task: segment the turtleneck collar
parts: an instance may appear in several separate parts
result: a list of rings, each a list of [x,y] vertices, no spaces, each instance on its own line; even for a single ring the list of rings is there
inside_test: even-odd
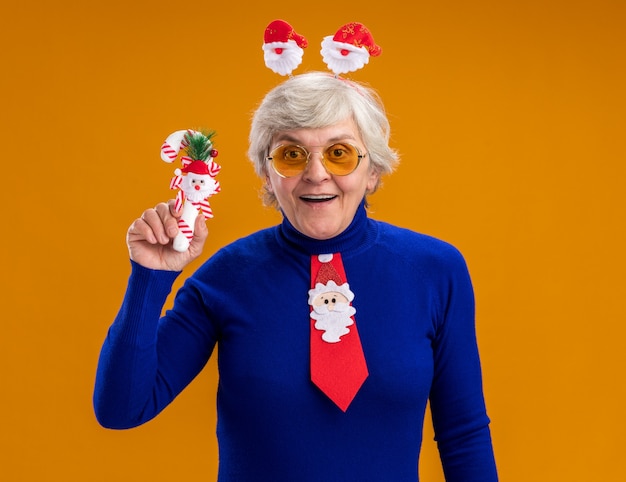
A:
[[[320,240],[309,237],[298,231],[283,214],[283,222],[278,226],[277,233],[277,239],[279,243],[290,249],[294,249],[308,255],[341,252],[343,256],[368,246],[376,234],[376,228],[374,223],[369,223],[364,199],[359,206],[351,223],[344,231],[337,236],[326,240]]]

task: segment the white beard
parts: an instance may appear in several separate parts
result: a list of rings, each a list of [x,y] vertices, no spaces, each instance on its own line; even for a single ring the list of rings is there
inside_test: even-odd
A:
[[[354,323],[351,317],[357,311],[347,303],[336,303],[334,311],[329,311],[325,304],[315,307],[311,314],[312,319],[316,320],[315,328],[319,330],[323,330],[322,339],[329,343],[336,343],[340,341],[340,337],[349,333],[350,331],[347,327]]]
[[[339,42],[335,41],[332,36],[323,38],[321,52],[323,60],[332,71],[338,75],[358,70],[368,63],[369,59],[369,53],[362,47],[357,47]],[[349,51],[349,55],[342,55],[341,51],[345,49]]]
[[[264,54],[264,59],[267,67],[276,73],[283,75],[289,75],[295,68],[299,66],[302,61],[303,53],[303,49],[297,45],[295,41],[291,40],[287,42],[272,42],[263,46]],[[281,55],[275,52],[276,48],[283,48]]]
[[[185,194],[186,198],[193,202],[198,202],[209,197],[214,194],[217,183],[214,179],[209,176],[205,176],[205,183],[203,188],[197,191],[191,183],[192,178],[190,178],[189,175],[184,177],[181,186],[182,189]]]

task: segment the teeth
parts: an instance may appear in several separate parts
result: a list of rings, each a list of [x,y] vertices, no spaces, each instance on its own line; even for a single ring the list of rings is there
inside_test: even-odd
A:
[[[334,199],[338,196],[334,196],[331,194],[309,194],[305,196],[300,196],[300,199],[307,202],[312,203],[321,203],[327,201],[331,201],[329,200]]]
[[[332,195],[325,195],[321,194],[323,195],[308,195],[302,196],[302,199],[304,199],[312,201],[323,201],[332,199],[336,196]]]

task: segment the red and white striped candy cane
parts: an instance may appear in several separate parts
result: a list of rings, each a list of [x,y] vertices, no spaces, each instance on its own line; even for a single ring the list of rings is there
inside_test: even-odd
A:
[[[181,210],[185,200],[185,196],[183,191],[179,190],[175,199],[175,207],[176,211],[180,211]]]
[[[181,148],[183,148],[187,146],[185,138],[187,134],[194,135],[196,131],[189,129],[176,131],[168,136],[161,146],[161,159],[166,162],[170,163],[176,160]]]
[[[171,178],[170,185],[170,189],[174,190],[179,188],[181,184],[183,179],[182,175],[180,175],[179,170],[175,170],[175,176]]]
[[[216,177],[216,176],[219,172],[221,170],[221,166],[216,162],[213,160],[208,164],[209,173],[212,177]]]
[[[195,206],[195,207],[201,211],[206,218],[213,218],[214,216],[211,208],[209,203],[207,199],[205,199],[198,202],[191,203]]]

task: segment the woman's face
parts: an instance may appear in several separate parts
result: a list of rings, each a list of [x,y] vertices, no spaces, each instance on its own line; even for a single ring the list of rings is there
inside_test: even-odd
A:
[[[285,178],[278,175],[270,165],[268,169],[267,176],[268,189],[273,192],[284,214],[292,225],[303,234],[315,239],[329,239],[340,234],[349,226],[361,201],[367,193],[373,191],[378,181],[379,173],[370,167],[369,155],[364,156],[355,171],[347,175],[341,176],[330,174],[323,165],[321,151],[325,147],[338,142],[344,142],[356,145],[363,155],[368,151],[360,137],[354,121],[350,118],[331,126],[317,129],[300,129],[277,132],[270,147],[270,152],[278,145],[288,143],[303,146],[311,153],[309,161],[304,171],[293,177]]]

